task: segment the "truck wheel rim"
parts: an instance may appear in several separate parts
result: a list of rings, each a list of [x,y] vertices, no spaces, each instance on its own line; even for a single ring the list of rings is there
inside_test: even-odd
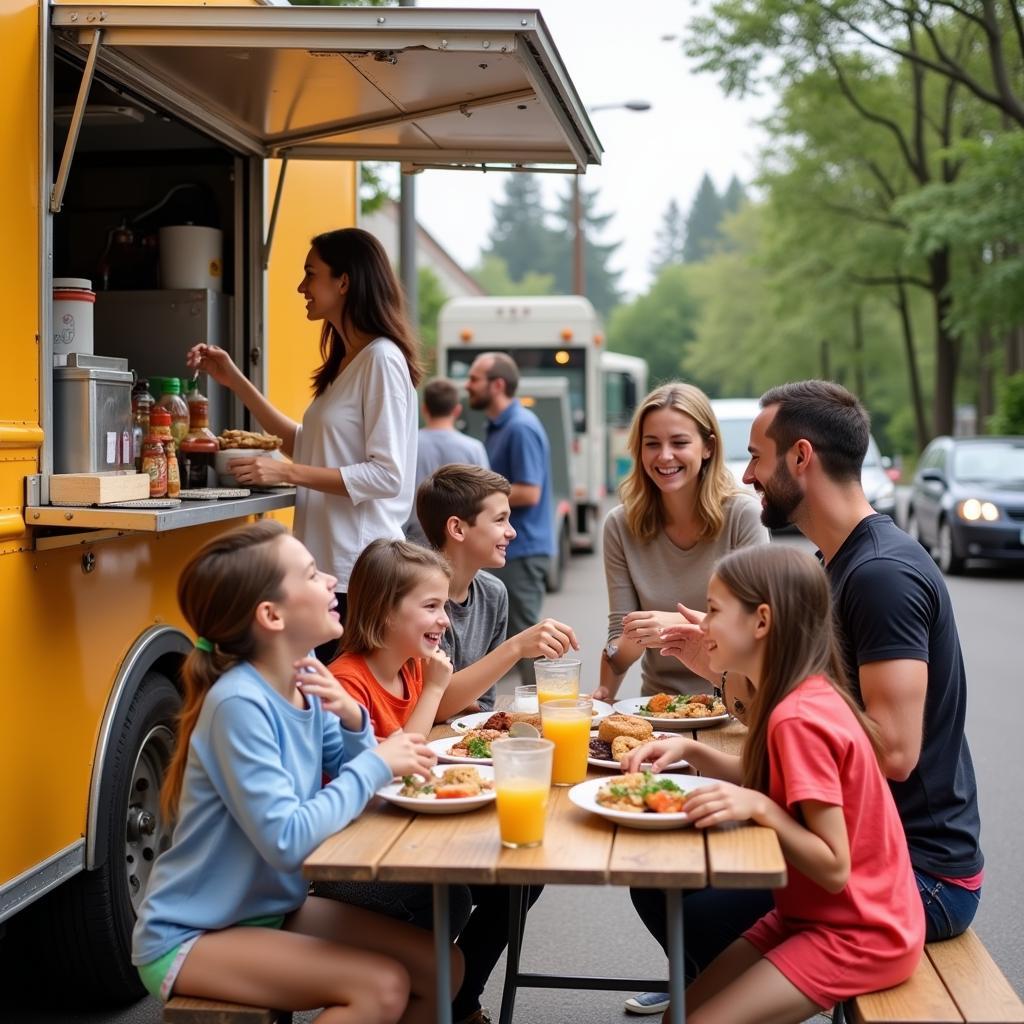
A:
[[[133,908],[137,911],[145,892],[150,873],[157,856],[169,845],[170,833],[165,829],[159,806],[159,794],[162,780],[173,750],[174,735],[167,726],[159,725],[151,729],[142,742],[132,773],[128,804],[124,854],[127,886]]]

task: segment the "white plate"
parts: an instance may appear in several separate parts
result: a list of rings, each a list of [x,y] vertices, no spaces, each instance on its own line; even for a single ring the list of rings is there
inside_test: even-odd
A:
[[[591,766],[621,771],[621,766],[620,762],[613,760],[609,760],[588,756],[588,762]],[[673,771],[689,767],[689,762],[683,759],[668,765],[666,771]],[[672,738],[665,734],[654,734],[651,739]],[[595,730],[591,735],[591,739],[598,738],[598,734]]]
[[[429,741],[427,745],[435,754],[441,763],[452,764],[492,765],[491,758],[475,758],[449,755],[448,750],[460,741],[458,735]]]
[[[648,715],[640,715],[637,710],[646,705],[651,697],[636,697],[618,701],[613,705],[616,713],[639,716],[658,728],[682,730],[698,729],[728,722],[731,717],[728,713],[698,718],[667,718]]]
[[[638,813],[621,811],[601,806],[596,799],[597,791],[614,780],[599,777],[573,786],[568,793],[568,797],[576,806],[600,816],[616,824],[643,830],[666,830],[682,827],[691,823],[684,812],[660,814],[651,812]],[[669,773],[660,773],[656,778],[671,778],[684,791],[689,792],[702,786],[716,784],[719,780],[701,776],[673,775]]]
[[[495,711],[474,713],[462,716],[449,722],[452,728],[462,732],[479,727],[497,712]],[[592,717],[593,723],[598,723],[613,712],[612,706],[602,701],[594,700],[592,709],[594,713]],[[519,712],[509,710],[510,714]]]
[[[434,814],[453,814],[476,809],[492,802],[496,797],[493,789],[477,796],[447,799],[400,796],[399,791],[404,784],[400,781],[395,781],[378,791],[382,798],[396,805],[419,813]],[[494,777],[493,768],[483,764],[477,763],[479,775],[492,781]],[[443,772],[442,768],[433,772],[439,779]]]

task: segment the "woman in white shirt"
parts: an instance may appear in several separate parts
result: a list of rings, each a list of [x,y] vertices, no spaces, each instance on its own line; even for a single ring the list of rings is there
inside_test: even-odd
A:
[[[402,526],[409,516],[413,502],[418,416],[415,388],[421,378],[418,341],[408,321],[401,289],[382,246],[372,235],[355,227],[320,234],[313,239],[298,292],[305,298],[307,319],[322,322],[320,365],[312,375],[313,400],[299,424],[274,407],[220,347],[201,343],[188,353],[188,364],[233,391],[263,428],[283,438],[283,451],[292,461],[256,457],[232,461],[232,472],[241,485],[294,485],[297,489],[294,533],[311,552],[320,568],[338,578],[339,610],[344,619],[348,579],[357,556],[374,538],[403,538]]]

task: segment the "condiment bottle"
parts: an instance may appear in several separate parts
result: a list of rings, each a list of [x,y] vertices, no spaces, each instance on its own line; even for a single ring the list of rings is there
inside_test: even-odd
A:
[[[167,497],[176,498],[180,496],[181,487],[180,483],[181,477],[173,439],[163,438],[162,440],[166,459],[167,487]]]
[[[202,488],[208,486],[210,470],[214,469],[214,456],[219,450],[218,441],[208,427],[208,399],[199,392],[197,381],[192,381],[189,388],[188,403],[190,418],[190,428],[189,433],[179,446],[182,480],[187,488]]]
[[[146,439],[150,433],[150,415],[154,400],[148,389],[148,381],[144,378],[139,378],[132,390],[131,399],[133,425],[132,438],[132,453],[137,472],[142,472],[142,448]]]
[[[171,428],[171,417],[169,412],[164,408],[157,405],[153,409],[150,414],[150,436],[158,436],[161,440],[168,439],[173,439]]]
[[[151,498],[159,498],[167,495],[168,487],[168,465],[162,437],[151,434],[145,441],[143,446],[142,463],[142,472],[148,474],[150,479],[149,494]]]
[[[164,382],[165,392],[153,409],[166,409],[170,415],[170,422],[171,434],[176,444],[180,443],[187,435],[189,431],[189,410],[180,393],[180,380],[176,378],[166,378]]]

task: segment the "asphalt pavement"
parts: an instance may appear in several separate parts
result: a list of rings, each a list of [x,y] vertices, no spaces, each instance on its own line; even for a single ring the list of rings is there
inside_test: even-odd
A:
[[[1024,941],[1019,924],[1024,918],[1024,889],[1017,884],[1024,836],[1020,781],[1024,773],[1024,743],[1021,736],[1024,711],[1024,664],[1017,645],[1024,616],[1024,570],[982,569],[969,576],[949,580],[969,678],[968,736],[974,758],[980,794],[986,869],[985,888],[975,928],[1017,992],[1024,995]],[[625,890],[613,887],[551,887],[547,888],[528,919],[523,956],[523,970],[657,978],[666,970],[663,956],[634,913]],[[581,642],[585,688],[597,686],[599,657],[605,638],[607,607],[600,554],[574,556],[562,593],[548,596],[543,613],[573,625]],[[516,1024],[621,1024],[642,1019],[624,1014],[622,1004],[627,993],[523,990],[516,1001]],[[122,1011],[86,1013],[55,1012],[34,1006],[11,1010],[10,1001],[1,1017],[12,1024],[160,1024],[160,1007],[148,998]],[[483,999],[497,1020],[504,960],[494,974]],[[639,674],[634,668],[623,686],[622,697],[639,692]],[[509,676],[498,688],[509,693],[517,680]],[[781,543],[806,544],[800,536],[786,536]],[[304,1024],[316,1015],[296,1014],[296,1024]]]

